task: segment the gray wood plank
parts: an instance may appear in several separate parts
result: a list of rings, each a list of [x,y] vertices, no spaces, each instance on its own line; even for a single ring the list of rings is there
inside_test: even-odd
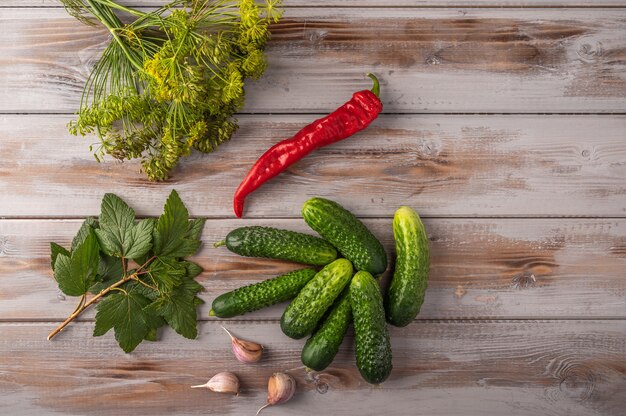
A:
[[[426,219],[425,224],[430,238],[431,268],[428,292],[418,319],[463,318],[497,319],[502,318],[626,318],[624,271],[626,267],[626,221],[620,220],[563,219]],[[58,290],[50,269],[49,242],[54,241],[67,247],[80,225],[79,220],[0,220],[0,320],[47,320],[61,321],[72,313],[79,299],[63,296]],[[199,309],[199,318],[207,319],[212,300],[220,294],[303,266],[273,260],[244,258],[229,252],[225,247],[213,248],[213,244],[223,238],[231,230],[242,225],[265,225],[312,233],[301,219],[286,220],[209,220],[202,235],[204,246],[195,259],[205,270],[198,279],[206,290],[201,296],[207,303]],[[385,246],[390,257],[394,257],[393,238],[390,219],[365,220]],[[244,315],[246,320],[279,319],[286,304]],[[387,287],[389,275],[382,277],[383,286]],[[93,316],[93,311],[83,317],[90,320]]]
[[[70,414],[91,415],[129,414],[148,415],[165,413],[181,415],[201,414],[232,415],[253,414],[265,401],[266,380],[273,372],[288,370],[298,380],[298,390],[291,402],[266,410],[270,415],[297,415],[322,414],[344,415],[389,413],[391,408],[394,415],[540,415],[622,415],[626,402],[626,375],[623,362],[626,358],[626,321],[559,321],[461,322],[417,322],[401,329],[390,328],[395,370],[382,386],[373,387],[363,382],[354,367],[352,334],[346,339],[334,364],[322,373],[306,374],[298,358],[304,341],[293,341],[282,335],[277,322],[231,322],[228,326],[237,335],[263,343],[266,347],[266,359],[255,365],[242,365],[232,357],[229,340],[216,322],[201,323],[198,341],[186,340],[169,331],[164,332],[160,342],[144,344],[127,356],[117,347],[111,333],[99,338],[91,338],[91,324],[76,324],[52,342],[45,341],[48,324],[0,324],[0,405],[7,414],[34,415]],[[235,372],[244,386],[240,397],[225,396],[188,387],[204,382],[215,373],[227,370]]]
[[[273,29],[273,40],[269,48],[270,66],[265,78],[249,85],[245,112],[327,112],[335,108],[355,91],[369,84],[363,74],[371,71],[380,75],[386,112],[409,113],[448,112],[624,112],[626,108],[626,85],[623,44],[626,39],[626,9],[552,9],[467,9],[289,8],[283,21]],[[103,30],[87,27],[69,17],[63,9],[0,9],[0,21],[7,34],[0,48],[0,112],[72,112],[76,110],[82,87],[99,50],[104,46],[108,36]]]
[[[247,217],[298,217],[302,203],[311,196],[320,195],[339,201],[361,216],[391,216],[400,205],[411,205],[425,216],[513,216],[564,215],[620,217],[626,215],[626,163],[625,116],[400,116],[386,115],[379,118],[365,131],[352,138],[314,152],[248,197],[245,213]],[[232,140],[210,155],[195,154],[182,160],[167,183],[148,182],[135,163],[108,161],[98,165],[87,148],[96,138],[74,138],[68,134],[65,125],[73,116],[56,115],[6,116],[0,118],[0,217],[81,217],[98,214],[102,194],[112,191],[127,199],[144,215],[158,215],[171,188],[177,189],[194,214],[213,217],[233,217],[232,195],[254,161],[275,142],[291,136],[316,117],[307,115],[240,116],[241,129]]]

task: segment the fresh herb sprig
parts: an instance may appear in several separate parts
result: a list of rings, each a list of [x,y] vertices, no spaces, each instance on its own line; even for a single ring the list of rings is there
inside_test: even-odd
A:
[[[51,339],[91,305],[97,302],[94,336],[101,336],[113,328],[116,340],[125,352],[131,352],[144,340],[156,341],[157,329],[167,324],[182,336],[192,339],[197,337],[197,306],[204,302],[196,295],[204,288],[193,279],[203,271],[197,264],[183,259],[196,253],[201,246],[200,235],[205,223],[204,219],[189,219],[188,211],[176,191],[172,191],[166,202],[163,214],[157,219],[135,220],[135,212],[120,198],[113,194],[106,194],[102,201],[99,219],[87,218],[72,241],[70,250],[51,242],[51,262],[55,280],[63,293],[70,296],[80,296],[79,304],[73,313],[47,337]]]
[[[265,0],[264,5],[257,5],[254,0],[174,0],[160,8],[147,12],[123,6],[112,0],[61,0],[70,14],[88,24],[102,23],[111,34],[111,40],[102,53],[85,86],[77,119],[69,124],[69,131],[75,135],[97,134],[100,140],[94,155],[100,162],[106,153],[119,160],[139,158],[144,171],[151,180],[164,180],[182,156],[188,155],[193,148],[203,152],[210,152],[229,139],[238,127],[234,115],[244,102],[244,80],[249,77],[259,78],[267,66],[264,49],[269,37],[268,25],[282,17],[281,0]]]

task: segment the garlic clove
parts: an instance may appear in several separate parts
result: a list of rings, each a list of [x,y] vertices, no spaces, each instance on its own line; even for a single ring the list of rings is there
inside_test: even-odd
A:
[[[223,329],[227,332],[231,339],[232,345],[232,350],[236,358],[240,361],[246,363],[252,363],[257,362],[261,359],[263,351],[263,346],[260,344],[251,341],[240,339],[232,335],[226,328],[222,326]]]
[[[280,404],[286,402],[292,398],[296,390],[297,386],[295,379],[291,376],[285,373],[275,373],[268,379],[268,393],[267,404],[262,407],[256,412],[257,416],[266,407]]]
[[[191,388],[206,388],[214,392],[221,393],[228,393],[238,395],[240,386],[239,380],[236,375],[230,372],[220,372],[212,377],[206,384],[202,385],[191,386]]]
[[[268,382],[268,403],[272,405],[276,405],[287,401],[291,399],[295,392],[297,387],[295,379],[291,376],[285,373],[274,373]]]

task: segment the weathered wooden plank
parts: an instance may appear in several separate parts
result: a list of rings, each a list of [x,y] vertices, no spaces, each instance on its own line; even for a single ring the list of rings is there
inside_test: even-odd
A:
[[[427,219],[425,223],[430,239],[432,262],[429,287],[419,319],[457,318],[626,318],[624,271],[626,267],[626,222],[621,220],[550,219]],[[1,220],[0,225],[0,320],[62,320],[73,311],[78,299],[61,296],[52,277],[49,260],[49,242],[54,241],[67,247],[80,224],[79,220]],[[307,231],[307,227],[302,220],[258,220],[254,221],[208,220],[203,235],[204,247],[195,259],[206,271],[198,279],[207,290],[201,295],[207,303],[200,308],[201,319],[207,319],[211,301],[222,293],[302,266],[272,260],[243,258],[231,253],[225,248],[212,248],[213,243],[220,240],[232,229],[238,226],[255,224]],[[390,218],[365,221],[384,244],[392,259],[394,250]],[[285,304],[246,315],[246,319],[278,319],[282,314]],[[383,287],[388,284],[388,275],[383,277]]]
[[[489,7],[511,7],[515,8],[530,7],[554,8],[559,7],[588,7],[592,8],[609,7],[624,7],[624,2],[620,0],[395,0],[391,1],[379,0],[318,0],[313,4],[308,0],[283,0],[283,4],[286,8],[295,7],[390,7],[449,7],[462,8]],[[0,8],[7,7],[62,7],[59,0],[4,0],[0,4]],[[117,3],[129,6],[143,7],[154,6],[158,7],[164,4],[165,0],[124,0]]]
[[[624,49],[626,38],[626,9],[608,9],[508,10],[504,9],[312,8],[288,8],[284,21],[273,29],[274,36],[270,48],[270,68],[267,75],[248,89],[246,112],[326,112],[335,108],[355,91],[368,83],[363,74],[369,71],[379,74],[382,80],[385,111],[407,113],[446,112],[611,112],[626,110],[626,87]],[[106,32],[79,24],[59,8],[45,9],[0,9],[0,20],[6,34],[0,49],[0,112],[72,112],[76,110],[81,90],[97,52],[107,41]]]
[[[247,217],[282,216],[297,217],[303,202],[312,195],[320,195],[338,200],[361,216],[391,216],[399,205],[412,205],[424,216],[507,216],[565,215],[618,217],[626,215],[626,163],[625,116],[389,116],[382,116],[367,130],[352,138],[313,153],[249,197],[246,212]],[[81,217],[98,213],[102,194],[114,192],[127,199],[144,215],[158,215],[166,196],[173,187],[178,190],[196,216],[233,216],[232,195],[249,168],[259,156],[277,140],[291,136],[314,117],[306,115],[241,116],[241,128],[233,140],[211,155],[196,154],[183,160],[168,183],[147,182],[137,163],[95,162],[87,147],[97,139],[72,138],[64,126],[71,116],[56,115],[6,116],[0,118],[0,217],[49,216]]]
[[[266,345],[266,359],[257,365],[241,365],[231,356],[230,342],[217,323],[202,323],[198,341],[185,340],[167,330],[159,343],[143,343],[134,353],[127,355],[119,350],[111,334],[91,339],[91,325],[77,324],[53,342],[46,341],[47,324],[0,324],[0,404],[7,414],[70,414],[93,415],[126,414],[146,415],[165,412],[178,415],[199,414],[234,415],[253,414],[265,401],[266,380],[273,372],[288,370],[298,381],[298,390],[292,401],[267,411],[273,415],[334,414],[382,414],[392,408],[393,414],[466,415],[622,415],[626,402],[626,367],[626,321],[561,321],[449,322],[418,322],[401,329],[390,328],[395,368],[390,378],[379,387],[371,387],[361,380],[354,366],[352,335],[348,336],[333,366],[321,373],[307,374],[302,367],[299,358],[303,341],[293,341],[282,335],[277,322],[231,323],[228,327],[240,336],[256,340]],[[242,381],[243,391],[239,397],[226,396],[189,388],[224,370],[234,371]]]

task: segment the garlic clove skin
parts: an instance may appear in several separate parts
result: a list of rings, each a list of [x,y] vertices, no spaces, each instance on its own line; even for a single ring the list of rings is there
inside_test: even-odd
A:
[[[230,372],[221,372],[212,377],[207,384],[207,388],[214,392],[223,393],[228,393],[238,395],[240,388],[240,383],[238,377],[234,374]]]
[[[238,377],[234,374],[230,372],[222,372],[213,376],[206,384],[202,385],[191,386],[191,388],[206,388],[214,392],[221,393],[226,393],[238,395],[239,394],[240,384]]]
[[[290,400],[295,393],[297,385],[295,379],[291,376],[285,373],[274,373],[268,382],[268,403],[271,405],[276,405]]]
[[[286,402],[292,398],[295,393],[297,386],[295,379],[291,376],[285,373],[275,373],[268,379],[268,393],[267,404],[257,411],[257,416],[266,407],[280,404]]]
[[[262,356],[263,348],[260,344],[244,340],[234,338],[232,341],[232,349],[235,356],[239,361],[246,363],[251,363],[258,362]]]
[[[222,326],[223,329],[227,332],[231,339],[232,345],[232,349],[233,353],[237,359],[241,362],[246,363],[253,363],[257,362],[261,359],[263,351],[263,346],[260,344],[251,341],[240,339],[232,335],[226,328]]]

